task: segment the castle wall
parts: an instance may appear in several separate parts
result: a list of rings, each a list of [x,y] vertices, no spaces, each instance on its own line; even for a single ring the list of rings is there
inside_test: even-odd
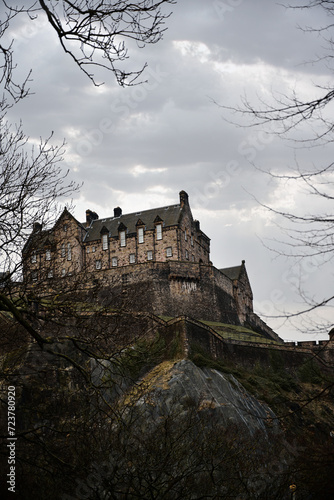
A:
[[[80,272],[83,266],[82,242],[82,230],[73,217],[68,212],[63,215],[54,228],[54,237],[55,247],[52,256],[51,265],[54,271],[53,275],[58,277],[70,274],[74,274]]]
[[[240,324],[233,295],[233,287],[231,281],[212,266],[206,266],[195,263],[170,261],[161,263],[155,262],[134,265],[102,271],[94,275],[102,286],[98,297],[105,305],[140,311],[151,312],[158,315],[173,317],[184,314],[204,320],[218,321],[236,324]]]
[[[34,243],[29,250],[24,256],[24,275],[26,280],[39,282],[51,280],[58,277],[62,277],[79,273],[83,267],[83,259],[82,246],[83,230],[68,211],[64,211],[62,215],[54,227],[53,231],[45,231],[41,229],[32,233],[31,237]]]
[[[185,315],[199,320],[219,322],[237,325],[245,325],[270,338],[280,341],[279,337],[253,312],[247,295],[243,299],[242,294],[238,294],[238,301],[235,300],[235,286],[232,280],[211,265],[204,265],[199,263],[175,261],[170,260],[166,262],[147,262],[108,268],[85,270],[81,273],[74,273],[57,280],[48,280],[44,284],[38,283],[40,294],[44,288],[49,293],[52,286],[53,290],[75,290],[79,293],[84,293],[82,301],[96,302],[114,310],[145,312],[166,317],[174,317]],[[240,309],[244,299],[248,311],[247,315],[240,315]]]
[[[234,365],[243,365],[248,368],[253,368],[259,364],[264,367],[279,370],[284,369],[293,371],[303,364],[307,359],[319,364],[322,369],[332,369],[334,358],[334,341],[326,341],[326,346],[320,345],[314,345],[308,342],[301,342],[302,345],[270,345],[233,340],[225,341],[214,331],[209,327],[191,319],[186,317],[179,317],[169,322],[166,326],[167,331],[166,335],[177,332],[183,343],[183,356],[190,357],[198,352],[198,348],[205,352],[212,358]]]

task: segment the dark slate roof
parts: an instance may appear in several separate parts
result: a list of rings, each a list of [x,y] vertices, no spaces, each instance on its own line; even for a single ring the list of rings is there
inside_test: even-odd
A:
[[[228,267],[230,268],[219,269],[219,271],[232,280],[236,280],[239,279],[240,275],[243,265],[238,265],[240,266]]]
[[[114,217],[99,219],[92,221],[91,226],[86,229],[87,233],[84,239],[84,242],[94,241],[101,238],[101,231],[104,226],[109,230],[109,237],[118,237],[118,230],[120,225],[123,224],[127,229],[127,234],[135,234],[137,229],[136,226],[138,220],[142,221],[145,226],[146,230],[153,230],[155,227],[154,221],[158,215],[163,222],[165,228],[166,227],[178,225],[182,209],[180,204],[146,210],[129,214],[125,214],[118,217]]]

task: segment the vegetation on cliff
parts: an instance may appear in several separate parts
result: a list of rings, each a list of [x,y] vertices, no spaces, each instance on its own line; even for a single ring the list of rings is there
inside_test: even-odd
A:
[[[183,359],[181,335],[175,335],[172,342],[159,333],[141,336],[121,348],[113,339],[103,347],[104,357],[93,356],[86,337],[75,341],[70,336],[55,339],[51,353],[21,338],[19,347],[13,340],[20,330],[11,329],[11,339],[1,360],[2,404],[6,405],[6,387],[14,384],[17,391],[17,464],[18,490],[27,499],[124,499],[147,498],[165,499],[216,498],[283,499],[289,496],[289,484],[296,482],[300,493],[311,498],[327,498],[332,492],[330,470],[334,463],[332,438],[334,401],[333,394],[325,389],[332,375],[321,370],[315,362],[305,361],[295,373],[284,370],[278,354],[271,354],[270,366],[255,364],[251,369],[246,365],[214,360],[198,347],[192,346],[192,361]],[[2,470],[7,468],[6,448],[1,447]]]

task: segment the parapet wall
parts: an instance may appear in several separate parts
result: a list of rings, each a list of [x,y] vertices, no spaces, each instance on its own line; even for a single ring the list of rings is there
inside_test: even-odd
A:
[[[313,360],[326,369],[332,369],[334,365],[334,343],[332,340],[328,341],[324,341],[321,345],[310,342],[301,342],[296,345],[258,343],[238,340],[227,340],[223,339],[213,330],[209,327],[197,321],[185,316],[174,319],[167,323],[167,331],[172,332],[177,332],[179,337],[183,339],[183,354],[185,357],[192,356],[199,347],[214,359],[221,360],[229,364],[241,364],[248,367],[253,368],[259,363],[263,366],[278,366],[288,370],[292,370],[298,367],[308,359]]]

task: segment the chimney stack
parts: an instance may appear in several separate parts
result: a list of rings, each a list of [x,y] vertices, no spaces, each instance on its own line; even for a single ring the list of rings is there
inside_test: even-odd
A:
[[[37,232],[42,230],[42,224],[38,222],[34,222],[33,225],[33,232]]]
[[[116,207],[115,209],[114,207],[114,217],[120,217],[122,214],[122,209],[120,207]]]
[[[88,209],[86,211],[86,227],[90,226],[90,225],[93,220],[97,220],[99,217],[97,213],[92,211]]]
[[[186,192],[182,190],[179,194],[180,198],[180,204],[182,208],[186,205],[190,204],[189,203],[188,198],[189,198],[187,193]]]

